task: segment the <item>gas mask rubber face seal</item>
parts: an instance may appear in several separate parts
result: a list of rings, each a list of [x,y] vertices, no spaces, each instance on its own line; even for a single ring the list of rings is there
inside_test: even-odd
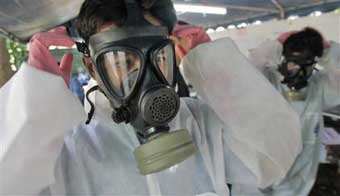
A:
[[[174,89],[176,69],[176,59],[173,41],[168,39],[168,29],[163,26],[155,26],[146,21],[139,5],[135,0],[125,0],[128,15],[126,21],[122,26],[109,29],[95,34],[90,37],[88,51],[93,64],[97,82],[101,90],[109,100],[113,109],[112,118],[116,123],[130,123],[135,130],[137,137],[142,145],[137,148],[134,153],[139,169],[142,174],[148,174],[160,171],[170,167],[186,159],[193,154],[196,150],[190,134],[187,130],[170,131],[168,124],[177,114],[179,110],[180,104],[179,98]]]
[[[281,83],[286,84],[289,89],[297,91],[307,86],[308,84],[308,80],[312,74],[314,70],[314,66],[317,62],[317,58],[307,53],[307,54],[300,55],[292,54],[287,54],[283,56],[282,61],[278,68],[278,70],[284,78],[283,79]]]

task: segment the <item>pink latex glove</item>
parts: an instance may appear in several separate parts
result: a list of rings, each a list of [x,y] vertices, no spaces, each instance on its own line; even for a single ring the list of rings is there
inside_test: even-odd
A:
[[[211,39],[210,38],[202,27],[200,27],[192,25],[181,25],[177,24],[174,29],[173,34],[175,36],[179,38],[187,38],[188,42],[188,50],[180,46],[178,46],[179,48],[181,58],[183,58],[188,52],[190,50],[194,48],[198,45],[203,43],[211,41]]]
[[[289,36],[299,32],[300,31],[295,31],[297,30],[293,31],[286,32],[280,35],[277,39],[279,42],[283,44],[288,38]],[[327,40],[323,39],[324,40],[323,43],[324,48],[329,48],[330,46],[329,42]]]
[[[52,45],[56,46],[60,46],[71,47],[74,45],[74,41],[68,36],[65,27],[61,26],[51,30],[47,32],[43,32],[35,34],[31,39],[29,44],[29,48],[28,63],[32,66],[41,70],[63,77],[63,78],[69,88],[72,67],[73,57],[72,53],[66,53],[62,58],[59,65],[54,57],[48,49],[48,47]]]
[[[291,31],[283,33],[276,39],[279,41],[279,42],[283,44],[288,38],[290,36],[294,34],[300,32],[298,31]]]

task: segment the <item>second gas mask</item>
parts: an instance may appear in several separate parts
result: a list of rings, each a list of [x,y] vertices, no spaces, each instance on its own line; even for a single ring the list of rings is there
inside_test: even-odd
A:
[[[284,77],[282,83],[287,85],[288,88],[292,90],[297,91],[307,86],[308,84],[308,80],[312,74],[314,70],[314,66],[317,62],[317,61],[316,57],[312,56],[292,55],[286,55],[284,56],[283,56],[281,64],[279,66],[278,70],[283,76]]]

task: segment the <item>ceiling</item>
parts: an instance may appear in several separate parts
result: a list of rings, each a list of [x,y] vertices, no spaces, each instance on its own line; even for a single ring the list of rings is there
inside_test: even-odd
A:
[[[333,10],[340,7],[340,0],[172,0],[176,3],[227,7],[227,15],[219,15],[196,13],[179,13],[179,19],[194,24],[201,25],[207,28],[211,27],[226,26],[230,24],[237,24],[243,22],[252,22],[256,20],[267,20],[273,18],[285,18],[292,15],[307,15],[316,10],[326,12]],[[0,0],[0,34],[4,35],[13,39],[24,42],[28,40],[33,33],[50,29],[66,22],[73,18],[77,15],[79,8],[84,0]]]
[[[179,14],[179,19],[193,24],[197,24],[206,27],[211,27],[226,26],[232,24],[238,24],[242,22],[252,22],[258,20],[266,20],[274,18],[286,18],[292,15],[296,15],[303,16],[315,11],[329,12],[340,7],[340,0],[174,0],[175,3],[180,3],[193,4],[223,7],[227,8],[227,15],[218,15],[195,13],[185,13]]]

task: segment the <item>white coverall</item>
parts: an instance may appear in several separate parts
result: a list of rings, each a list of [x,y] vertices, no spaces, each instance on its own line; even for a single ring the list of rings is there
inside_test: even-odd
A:
[[[181,107],[177,116],[170,124],[170,130],[185,128],[189,130],[198,149],[196,154],[183,162],[157,174],[145,176],[139,174],[133,155],[133,151],[139,144],[131,126],[124,124],[114,124],[110,117],[111,110],[108,102],[102,94],[97,91],[95,103],[96,110],[93,119],[89,125],[84,125],[85,114],[82,107],[66,88],[62,78],[46,73],[24,64],[18,72],[0,91],[0,122],[1,126],[0,137],[1,148],[0,155],[0,195],[7,194],[23,194],[28,195],[41,193],[47,194],[88,195],[167,195],[228,195],[227,183],[232,184],[240,182],[251,184],[255,183],[260,187],[272,180],[282,178],[280,174],[275,173],[268,179],[258,179],[257,176],[267,176],[261,173],[254,174],[253,168],[265,168],[268,164],[274,168],[258,170],[264,173],[273,171],[278,167],[260,151],[252,148],[250,144],[235,137],[231,129],[225,126],[207,105],[197,100],[189,99],[181,99]],[[297,153],[286,154],[288,158],[295,157]],[[290,143],[298,148],[300,143]]]
[[[320,138],[320,131],[324,129],[322,111],[326,109],[340,104],[340,45],[334,42],[330,42],[330,48],[325,49],[324,53],[318,64],[324,69],[314,73],[308,81],[308,86],[302,90],[307,93],[305,101],[290,101],[289,103],[295,111],[299,114],[301,122],[302,128],[303,150],[299,156],[283,181],[267,190],[270,195],[295,196],[307,196],[311,190],[315,181],[320,158],[320,151],[321,147]],[[282,51],[282,44],[277,41],[267,40],[258,47],[250,51],[249,59],[267,78],[281,94],[288,88],[281,83],[283,76],[277,71],[277,67],[280,63]]]
[[[262,189],[270,187],[274,184],[279,183],[285,176],[294,162],[297,155],[301,152],[302,146],[300,121],[298,115],[272,86],[268,81],[242,54],[232,40],[228,38],[224,38],[207,43],[201,44],[190,52],[184,59],[181,66],[183,72],[186,80],[192,84],[199,97],[209,104],[223,121],[230,126],[234,136],[248,144],[250,148],[261,153],[262,163],[263,167],[259,167],[254,164],[247,165],[255,175],[258,183]],[[232,195],[246,195],[253,196],[262,194],[253,183],[239,181],[232,183]],[[254,153],[247,154],[243,152],[239,152],[239,156],[245,156],[246,163],[251,162],[254,155],[259,156]]]

